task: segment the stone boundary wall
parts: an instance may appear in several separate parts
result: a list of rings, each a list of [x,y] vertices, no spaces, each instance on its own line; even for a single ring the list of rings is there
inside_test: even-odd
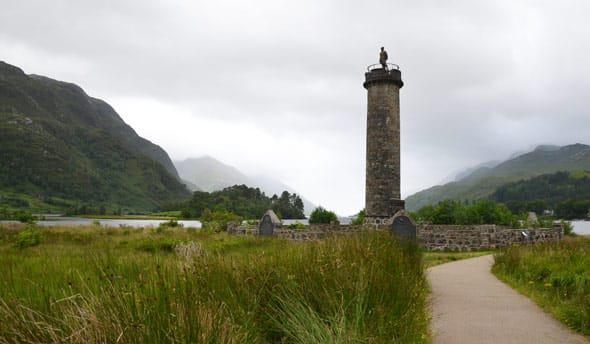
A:
[[[518,244],[526,244],[550,241],[558,241],[563,238],[564,230],[562,224],[555,224],[553,228],[523,229],[513,229],[492,225],[444,225],[420,224],[416,227],[416,238],[428,251],[467,251],[493,249]],[[281,227],[275,228],[272,236],[297,241],[320,240],[329,236],[340,235],[350,235],[366,230],[379,230],[390,231],[390,226],[350,225],[328,224],[330,225],[310,225],[308,230],[294,230]],[[239,235],[258,235],[258,227],[254,225],[229,225],[228,234]]]
[[[494,225],[434,225],[426,224],[417,226],[417,239],[428,251],[466,251],[492,249],[502,247],[509,246],[513,244],[526,244],[550,241],[558,241],[562,239],[564,234],[564,230],[562,224],[557,224],[552,228],[524,229],[514,229],[504,228]]]
[[[349,225],[329,224],[324,225],[310,225],[308,230],[275,229],[275,235],[278,237],[287,239],[304,241],[305,240],[317,240],[336,235],[351,235],[367,229],[367,227],[360,225]]]
[[[361,225],[320,224],[314,224],[316,225],[311,225],[305,230],[298,230],[288,229],[284,227],[276,228],[274,230],[273,236],[276,237],[299,241],[314,240],[318,240],[335,235],[351,235],[360,231],[369,229],[367,226]],[[254,225],[241,225],[237,226],[233,225],[228,225],[228,234],[239,235],[258,235],[258,226]]]

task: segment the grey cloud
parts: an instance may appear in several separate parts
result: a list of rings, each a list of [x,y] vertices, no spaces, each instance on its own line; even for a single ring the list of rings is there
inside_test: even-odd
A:
[[[24,46],[38,56],[77,59],[88,69],[76,82],[108,101],[109,97],[148,98],[189,108],[191,115],[225,121],[246,121],[276,135],[298,135],[308,143],[327,146],[337,157],[364,164],[364,124],[366,93],[362,86],[365,65],[377,63],[378,48],[383,45],[390,51],[391,62],[400,64],[406,85],[401,91],[402,129],[402,163],[406,162],[402,190],[425,188],[466,165],[506,156],[536,143],[569,143],[587,140],[583,124],[589,112],[586,93],[590,85],[590,28],[585,17],[590,11],[590,3],[581,0],[549,1],[500,1],[488,2],[461,0],[443,2],[431,0],[401,1],[142,1],[64,1],[50,2],[38,0],[7,3],[0,14],[0,46]],[[318,179],[338,174],[330,183],[354,186],[352,192],[362,195],[362,175],[344,173],[327,169],[317,174]],[[24,70],[54,77],[73,75],[60,65],[40,60]],[[306,190],[303,176],[297,188]],[[341,207],[360,208],[361,203]],[[336,191],[325,190],[326,198]],[[20,60],[6,60],[18,66]]]

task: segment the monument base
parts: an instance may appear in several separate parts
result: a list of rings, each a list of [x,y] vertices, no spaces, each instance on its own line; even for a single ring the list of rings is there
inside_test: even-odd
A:
[[[366,216],[364,220],[364,224],[366,225],[377,226],[388,226],[392,225],[393,217],[370,217]]]
[[[394,216],[400,211],[405,211],[405,200],[394,200],[389,202],[391,202],[389,211],[390,215],[372,214],[366,214],[364,221],[364,224],[368,225],[381,226],[381,225],[390,226],[393,222]]]

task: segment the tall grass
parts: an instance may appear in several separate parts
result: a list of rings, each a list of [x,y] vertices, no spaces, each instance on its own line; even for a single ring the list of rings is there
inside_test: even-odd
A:
[[[514,246],[503,250],[500,254],[496,256],[493,271],[497,276],[533,299],[563,322],[578,331],[586,335],[590,334],[590,238],[581,236],[579,237],[566,237],[562,242],[553,242],[528,246]]]
[[[43,243],[22,249],[14,244],[24,227],[0,227],[0,343],[103,342],[113,343],[180,342],[205,343],[418,343],[427,341],[427,318],[424,304],[426,289],[420,253],[416,245],[397,241],[386,233],[373,232],[303,244],[274,239],[250,237],[231,237],[224,234],[206,235],[183,228],[162,233],[147,229],[107,229],[97,226],[72,229],[43,229]]]

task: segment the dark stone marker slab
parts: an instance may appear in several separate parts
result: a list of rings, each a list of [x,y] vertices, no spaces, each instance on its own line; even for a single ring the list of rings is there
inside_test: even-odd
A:
[[[416,227],[408,216],[403,215],[395,217],[391,226],[391,230],[392,234],[403,238],[410,239],[416,239]]]
[[[273,235],[274,229],[274,225],[272,222],[271,217],[267,214],[265,215],[264,215],[259,225],[259,234],[262,235]]]

